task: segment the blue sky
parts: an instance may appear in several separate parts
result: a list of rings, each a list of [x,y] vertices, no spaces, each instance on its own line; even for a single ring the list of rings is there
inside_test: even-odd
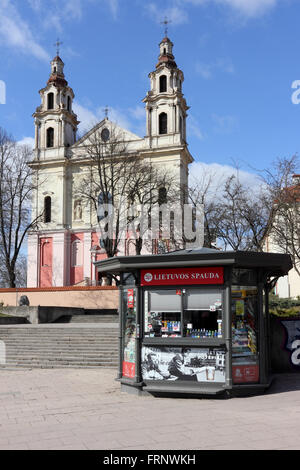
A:
[[[32,114],[40,102],[38,90],[45,86],[50,70],[50,60],[57,54],[54,44],[58,36],[62,42],[60,55],[65,63],[65,75],[75,94],[75,109],[81,122],[81,131],[104,117],[103,107],[109,105],[111,119],[141,136],[145,133],[145,116],[142,100],[149,89],[148,73],[155,68],[159,51],[158,44],[164,35],[164,28],[160,23],[166,15],[171,21],[168,35],[173,42],[175,59],[185,76],[183,90],[190,109],[187,124],[189,148],[196,161],[209,165],[218,164],[222,168],[237,164],[246,171],[270,167],[277,157],[290,156],[300,151],[300,106],[292,103],[292,82],[300,79],[299,28],[300,0],[168,0],[164,2],[137,0],[0,0],[0,47],[1,53],[0,78],[6,85],[6,104],[0,104],[0,124],[18,140],[27,140],[35,135]]]

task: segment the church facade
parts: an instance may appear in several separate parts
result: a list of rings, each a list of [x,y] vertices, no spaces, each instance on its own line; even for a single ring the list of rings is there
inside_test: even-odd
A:
[[[78,140],[77,129],[79,123],[73,109],[74,92],[68,84],[64,74],[64,64],[58,54],[51,62],[51,72],[46,86],[40,90],[41,103],[33,114],[35,126],[35,142],[34,157],[30,164],[34,174],[35,191],[32,203],[32,219],[39,218],[38,228],[28,234],[28,260],[27,287],[71,286],[81,284],[97,284],[94,262],[107,257],[99,234],[96,211],[84,204],[76,189],[78,182],[87,171],[89,158],[87,148],[94,134],[107,141],[115,130],[121,133],[126,144],[126,152],[167,170],[174,175],[179,186],[188,185],[188,166],[193,160],[188,148],[186,136],[186,122],[188,106],[182,92],[184,77],[183,72],[178,68],[173,55],[173,42],[165,36],[159,45],[159,57],[155,70],[150,73],[150,89],[144,99],[145,109],[146,133],[142,138],[112,122],[106,117]],[[129,246],[124,242],[118,254],[123,255],[129,254]],[[156,252],[158,245],[153,245],[150,252]]]

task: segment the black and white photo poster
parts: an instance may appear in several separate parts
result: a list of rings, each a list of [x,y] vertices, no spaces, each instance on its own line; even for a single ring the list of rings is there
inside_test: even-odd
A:
[[[142,349],[142,374],[143,380],[180,380],[200,382],[225,382],[225,350],[218,348],[181,348],[144,346]]]

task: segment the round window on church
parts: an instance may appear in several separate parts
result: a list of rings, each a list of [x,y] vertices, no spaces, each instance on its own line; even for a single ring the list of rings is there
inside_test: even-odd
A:
[[[104,128],[101,133],[101,139],[105,142],[107,142],[108,141],[110,137],[110,133],[108,129],[106,128]]]

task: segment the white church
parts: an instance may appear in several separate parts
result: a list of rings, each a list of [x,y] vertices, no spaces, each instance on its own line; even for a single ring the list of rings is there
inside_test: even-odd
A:
[[[72,108],[74,93],[64,76],[64,64],[58,54],[51,62],[51,72],[46,86],[40,90],[41,103],[33,114],[35,126],[35,142],[34,157],[30,165],[34,172],[36,189],[32,204],[32,220],[43,214],[37,230],[31,231],[28,237],[28,262],[27,287],[46,287],[79,285],[84,283],[97,284],[94,262],[106,258],[106,251],[101,247],[96,212],[90,210],[82,203],[76,192],[76,183],[85,170],[88,158],[86,149],[92,135],[97,132],[105,142],[111,137],[112,128],[119,127],[106,117],[78,140],[76,136],[79,122]],[[146,135],[142,138],[125,129],[119,129],[127,142],[127,152],[131,152],[154,165],[160,165],[171,171],[179,185],[188,185],[188,166],[193,160],[188,148],[186,137],[186,122],[188,106],[182,92],[184,77],[183,72],[178,68],[173,55],[173,44],[168,37],[164,37],[159,45],[159,55],[155,70],[150,73],[150,89],[143,100],[145,107]],[[128,255],[126,243],[120,255]]]

